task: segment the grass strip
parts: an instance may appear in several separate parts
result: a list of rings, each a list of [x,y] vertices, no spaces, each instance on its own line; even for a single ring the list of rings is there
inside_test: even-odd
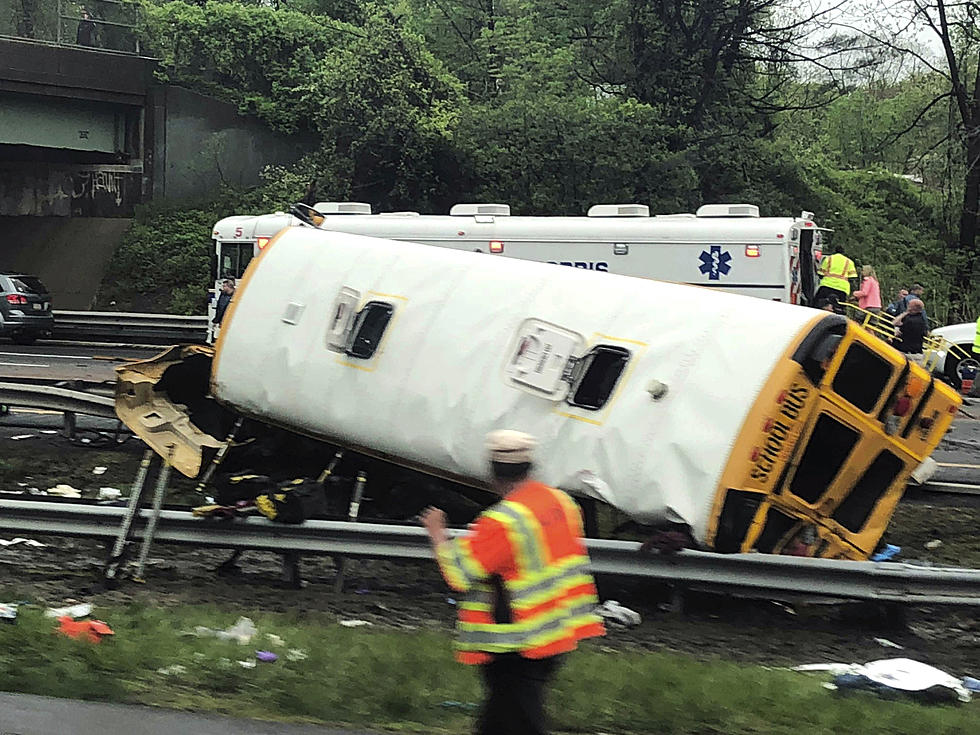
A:
[[[16,624],[0,626],[0,690],[75,698],[152,705],[239,716],[428,733],[468,733],[482,691],[476,671],[452,662],[450,638],[441,632],[341,627],[335,617],[326,614],[229,612],[208,606],[158,607],[134,604],[94,611],[115,630],[115,636],[95,645],[53,634],[58,623],[43,616],[41,608],[22,606]],[[932,735],[977,733],[978,705],[932,707],[899,701],[882,701],[869,695],[839,696],[825,689],[818,678],[791,672],[652,652],[611,653],[599,641],[569,656],[553,687],[549,703],[556,730],[579,733],[633,733],[811,735],[856,732]],[[248,645],[189,634],[197,626],[222,629],[234,624],[240,613],[250,616],[260,631]],[[256,650],[273,650],[280,660],[245,669],[238,661],[255,661]],[[801,644],[801,663],[818,658],[807,654]],[[177,673],[161,673],[176,665],[185,669]]]

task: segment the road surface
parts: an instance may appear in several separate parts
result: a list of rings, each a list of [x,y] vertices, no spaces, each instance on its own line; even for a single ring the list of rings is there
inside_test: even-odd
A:
[[[365,731],[353,731],[307,725],[299,725],[196,714],[147,707],[90,702],[30,695],[0,693],[0,735],[373,735]]]
[[[115,381],[114,367],[126,361],[145,359],[163,350],[164,348],[145,349],[128,347],[43,344],[21,346],[0,342],[0,382],[5,378],[24,379],[38,379],[46,382],[68,380],[80,380],[92,382]]]

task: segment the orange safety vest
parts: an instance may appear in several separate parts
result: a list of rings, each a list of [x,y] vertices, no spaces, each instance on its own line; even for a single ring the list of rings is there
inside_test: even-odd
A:
[[[526,658],[544,658],[576,649],[578,640],[605,634],[601,618],[593,612],[598,599],[583,538],[581,513],[573,500],[562,491],[528,480],[478,517],[467,534],[438,546],[436,555],[443,575],[450,586],[466,596],[458,605],[456,657],[461,663],[478,664],[490,661],[492,653],[519,653]],[[509,620],[495,620],[494,610],[506,610]]]
[[[850,294],[850,284],[847,278],[857,278],[856,268],[852,260],[848,258],[842,253],[835,253],[822,258],[818,271],[821,276],[820,286],[825,286]]]

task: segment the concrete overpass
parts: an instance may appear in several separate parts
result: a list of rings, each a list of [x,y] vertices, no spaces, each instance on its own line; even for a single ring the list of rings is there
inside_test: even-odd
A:
[[[135,54],[0,36],[0,226],[5,236],[0,242],[0,268],[23,270],[40,275],[56,297],[56,308],[90,308],[111,253],[129,225],[136,206],[152,199],[201,201],[218,186],[255,184],[264,165],[292,163],[310,142],[276,135],[258,120],[240,116],[235,106],[174,86],[155,84],[153,77],[156,60]],[[203,248],[210,233],[201,233]]]

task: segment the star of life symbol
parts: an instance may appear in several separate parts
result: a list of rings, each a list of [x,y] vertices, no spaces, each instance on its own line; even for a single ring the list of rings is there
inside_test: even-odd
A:
[[[709,250],[702,251],[699,257],[701,262],[699,269],[701,274],[707,274],[710,280],[719,280],[721,275],[727,275],[731,268],[731,264],[732,257],[728,251],[722,251],[720,245],[712,245]]]

